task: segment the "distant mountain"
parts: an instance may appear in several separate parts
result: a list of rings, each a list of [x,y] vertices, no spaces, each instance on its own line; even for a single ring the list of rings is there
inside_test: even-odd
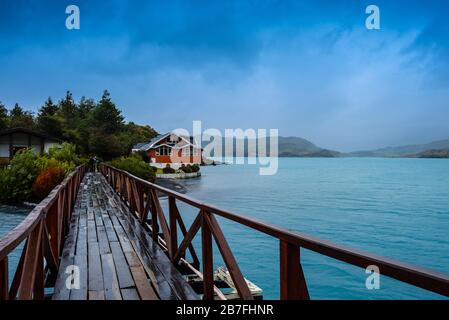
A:
[[[334,157],[339,156],[339,152],[334,151],[325,149],[318,147],[311,142],[305,139],[297,137],[279,137],[278,152],[280,157]]]
[[[346,154],[344,156],[365,157],[413,157],[418,155],[418,154],[433,150],[449,150],[449,139],[445,140],[435,141],[430,143],[424,144],[410,145],[394,147],[388,147],[375,150],[367,151],[359,151]]]
[[[445,158],[443,159],[449,158],[449,149],[439,149],[437,150],[431,150],[422,152],[415,155],[411,155],[410,157],[421,158]]]
[[[340,153],[335,151],[324,149],[317,146],[311,142],[305,139],[297,137],[278,137],[278,153],[279,157],[336,157],[340,155]],[[226,138],[222,138],[222,154],[225,154],[225,143],[233,143],[233,149],[232,154],[226,154],[227,157],[232,156],[236,156],[236,151],[237,139],[231,139],[231,141],[227,140]],[[248,153],[248,139],[244,139],[243,143],[245,147],[245,157],[250,156],[256,156],[256,153]],[[267,151],[268,153],[270,150],[270,145],[268,140]],[[203,148],[209,143],[207,142],[203,142]],[[211,156],[215,156],[212,152]],[[257,145],[257,140],[254,144]],[[241,139],[239,142],[242,143]]]

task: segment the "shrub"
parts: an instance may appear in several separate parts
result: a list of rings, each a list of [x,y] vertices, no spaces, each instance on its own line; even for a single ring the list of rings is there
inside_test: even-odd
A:
[[[195,164],[191,166],[192,172],[199,172],[200,170],[200,166],[196,164]]]
[[[53,158],[49,158],[48,155],[43,155],[37,158],[37,163],[38,171],[41,172],[50,168],[54,167],[58,167],[62,169],[64,169],[63,170],[66,176],[67,175],[74,170],[75,170],[76,166],[73,162],[62,162],[57,160]]]
[[[151,182],[155,182],[155,173],[153,169],[146,163],[137,156],[131,155],[132,156],[118,158],[108,163],[114,167],[128,172],[138,177]]]
[[[72,164],[76,167],[76,166],[80,165],[85,162],[85,160],[79,157],[77,153],[76,152],[76,146],[72,144],[68,143],[63,143],[61,144],[53,147],[49,149],[48,154],[46,155],[48,158],[52,158],[61,162]]]
[[[35,181],[32,187],[32,193],[35,198],[39,200],[43,199],[59,184],[63,181],[66,175],[64,169],[60,167],[56,166],[52,166],[40,172]]]
[[[172,174],[176,172],[175,169],[171,168],[170,164],[166,164],[166,166],[167,167],[163,168],[163,173],[166,174]]]
[[[151,158],[146,151],[141,150],[135,153],[135,154],[139,155],[144,162],[147,163],[151,163]]]
[[[0,201],[6,203],[19,203],[30,199],[32,192],[32,186],[38,173],[38,170],[35,153],[28,149],[23,151],[18,152],[11,161],[9,165],[0,170]]]
[[[180,168],[180,170],[184,172],[185,173],[192,173],[192,170],[190,165],[189,163],[186,167],[183,163]]]

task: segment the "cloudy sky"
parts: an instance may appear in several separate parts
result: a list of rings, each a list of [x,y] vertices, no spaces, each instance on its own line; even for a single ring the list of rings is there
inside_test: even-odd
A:
[[[191,129],[192,120],[202,120],[204,128],[278,128],[281,135],[304,137],[323,147],[345,151],[424,142],[449,138],[449,1],[368,1],[346,0],[312,1],[288,0],[128,1],[71,0],[67,1],[0,1],[0,101],[10,107],[16,102],[35,112],[49,95],[57,101],[70,89],[78,100],[82,96],[99,98],[104,89],[108,89],[128,120],[151,125],[161,132],[180,127]],[[81,12],[81,30],[70,31],[65,28],[65,7],[70,4],[78,5]],[[366,30],[365,25],[367,4],[377,4],[381,12],[381,30]]]

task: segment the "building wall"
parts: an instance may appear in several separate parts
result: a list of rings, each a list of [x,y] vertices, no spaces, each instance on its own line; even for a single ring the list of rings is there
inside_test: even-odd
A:
[[[35,154],[39,154],[43,151],[47,152],[52,147],[59,144],[57,142],[53,142],[46,140],[43,141],[42,138],[24,133],[12,133],[12,146],[22,148],[31,148]],[[0,159],[9,159],[10,155],[10,135],[5,135],[0,137]],[[41,143],[44,142],[44,145]],[[44,150],[41,148],[44,147]]]
[[[157,164],[158,163],[165,164],[169,163],[170,164],[201,164],[201,155],[193,156],[183,156],[181,150],[177,150],[177,155],[176,159],[172,159],[172,156],[166,155],[156,155],[156,151],[154,149],[150,149],[148,153],[153,163]]]

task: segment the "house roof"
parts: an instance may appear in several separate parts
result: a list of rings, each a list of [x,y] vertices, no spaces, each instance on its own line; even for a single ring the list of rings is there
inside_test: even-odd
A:
[[[149,141],[145,143],[140,143],[136,144],[133,148],[133,150],[136,150],[147,151],[155,146],[157,143],[171,135],[173,133],[169,132],[171,133],[162,134],[155,137]],[[189,139],[190,143],[194,146],[195,146],[195,142],[194,137],[191,136]],[[184,139],[184,140],[188,141],[185,139]]]
[[[23,133],[31,135],[55,142],[61,142],[61,140],[50,136],[44,133],[32,130],[27,128],[17,127],[15,128],[11,128],[3,130],[0,130],[0,136],[9,135],[9,134],[18,133]]]
[[[170,135],[170,133],[166,133],[166,134],[159,135],[155,137],[149,141],[145,143],[141,143],[137,144],[133,147],[133,150],[141,150],[146,151],[150,149],[157,143],[165,138]]]

